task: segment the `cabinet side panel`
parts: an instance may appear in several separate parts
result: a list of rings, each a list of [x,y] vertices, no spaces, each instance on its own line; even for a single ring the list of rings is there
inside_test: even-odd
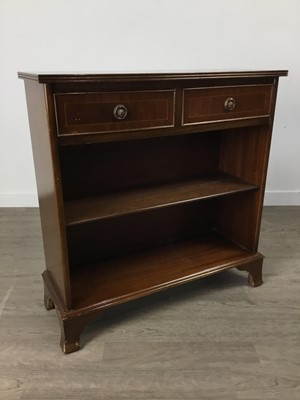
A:
[[[270,121],[269,125],[241,129],[232,131],[224,134],[221,144],[219,168],[224,172],[227,172],[259,187],[258,191],[251,193],[237,196],[235,200],[225,199],[220,202],[219,214],[217,224],[220,231],[251,251],[257,251],[266,179],[269,156],[276,99],[277,87],[277,78],[272,89]]]
[[[29,120],[38,192],[41,221],[46,265],[47,270],[56,289],[64,305],[69,309],[70,303],[70,284],[65,235],[63,219],[62,199],[56,145],[53,141],[53,136],[51,130],[51,112],[47,100],[47,87],[30,80],[25,81],[26,96]]]

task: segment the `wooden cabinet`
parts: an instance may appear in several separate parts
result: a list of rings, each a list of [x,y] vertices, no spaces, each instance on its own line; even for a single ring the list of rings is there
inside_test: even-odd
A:
[[[250,72],[147,74],[43,74],[19,73],[19,78],[24,78],[37,181],[46,264],[46,270],[43,274],[46,309],[56,308],[61,326],[61,347],[66,354],[80,349],[80,335],[86,324],[100,314],[105,308],[234,267],[247,271],[250,284],[256,287],[262,283],[262,268],[263,256],[257,251],[268,159],[274,115],[278,77],[287,75],[287,71],[255,71]]]

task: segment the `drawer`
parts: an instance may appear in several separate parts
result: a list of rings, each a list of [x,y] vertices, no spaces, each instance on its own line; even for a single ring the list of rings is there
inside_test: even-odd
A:
[[[157,91],[108,92],[86,93],[54,94],[58,136],[90,133],[114,132],[161,128],[174,126],[174,112],[175,90],[161,90]]]
[[[223,121],[228,120],[270,116],[270,104],[272,89],[272,85],[250,85],[248,86],[230,86],[224,87],[196,88],[184,89],[183,94],[183,102],[182,125],[189,125]]]

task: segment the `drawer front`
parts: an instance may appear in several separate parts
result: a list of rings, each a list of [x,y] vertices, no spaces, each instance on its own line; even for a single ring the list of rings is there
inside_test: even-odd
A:
[[[182,125],[186,125],[199,124],[213,122],[236,119],[252,118],[266,116],[270,116],[270,104],[272,89],[272,85],[258,85],[254,86],[239,86],[204,88],[197,88],[185,89],[183,93],[183,104]]]
[[[174,112],[175,90],[163,90],[159,91],[114,92],[88,93],[55,94],[55,102],[58,134],[59,136],[76,134],[126,131],[145,129],[150,129],[174,126]]]

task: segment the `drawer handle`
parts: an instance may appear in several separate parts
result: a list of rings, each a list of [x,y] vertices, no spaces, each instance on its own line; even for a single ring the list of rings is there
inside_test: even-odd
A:
[[[224,103],[224,108],[226,111],[230,111],[234,110],[234,109],[236,105],[234,98],[230,97],[226,99]]]
[[[113,115],[115,119],[120,120],[122,120],[126,118],[128,112],[126,107],[124,105],[118,104],[120,105],[116,105],[113,111]]]

